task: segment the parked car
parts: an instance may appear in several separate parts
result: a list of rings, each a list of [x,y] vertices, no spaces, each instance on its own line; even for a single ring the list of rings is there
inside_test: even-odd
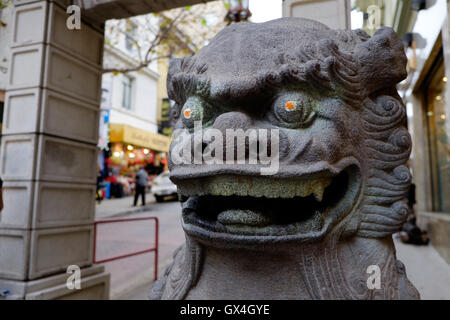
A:
[[[166,198],[171,197],[177,197],[177,188],[175,184],[169,179],[169,173],[168,171],[164,171],[154,179],[151,183],[151,191],[157,202],[162,202]]]

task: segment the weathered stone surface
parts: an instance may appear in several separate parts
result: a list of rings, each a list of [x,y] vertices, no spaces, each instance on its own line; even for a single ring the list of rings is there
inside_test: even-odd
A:
[[[2,139],[0,166],[0,175],[3,181],[5,208],[0,214],[0,287],[9,289],[8,299],[90,299],[109,298],[109,275],[96,267],[92,267],[93,231],[97,150],[98,121],[100,104],[101,60],[103,48],[103,27],[96,31],[83,21],[79,31],[66,31],[66,5],[59,9],[58,4],[69,4],[73,1],[16,0],[10,7],[10,45],[6,46],[10,52],[5,107],[5,128]],[[82,268],[82,290],[71,291],[66,286],[68,265],[76,265]]]
[[[395,89],[396,84],[406,77],[406,59],[402,45],[391,28],[382,28],[371,38],[362,31],[332,30],[320,23],[305,19],[285,18],[261,24],[244,23],[231,25],[222,31],[194,56],[172,61],[168,78],[169,96],[176,101],[176,128],[187,127],[194,140],[192,154],[197,147],[204,151],[210,144],[203,142],[195,144],[195,135],[212,127],[225,134],[227,129],[279,129],[279,170],[273,175],[260,176],[260,164],[232,164],[178,163],[174,159],[177,137],[173,142],[169,159],[171,178],[178,186],[183,204],[182,224],[186,234],[186,244],[174,253],[174,261],[150,292],[150,298],[159,299],[417,299],[420,295],[407,279],[404,266],[397,260],[391,235],[400,228],[408,211],[405,198],[411,179],[410,171],[405,165],[411,150],[411,139],[405,127],[405,108]],[[373,289],[371,277],[373,270],[380,270],[380,286]],[[192,126],[193,119],[204,123],[201,129]],[[227,148],[232,140],[226,139],[222,147]]]

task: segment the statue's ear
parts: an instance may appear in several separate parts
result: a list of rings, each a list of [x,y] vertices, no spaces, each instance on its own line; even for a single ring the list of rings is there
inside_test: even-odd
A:
[[[391,28],[385,27],[381,27],[372,38],[358,45],[355,49],[355,57],[358,61],[360,65],[359,73],[364,86],[369,94],[384,88],[391,88],[401,81],[406,78],[407,74],[406,68],[407,60],[402,42],[398,38],[396,33]]]
[[[169,66],[167,78],[167,90],[169,98],[175,101],[178,101],[177,96],[175,91],[173,85],[172,79],[174,75],[180,72],[181,72],[181,68],[182,60],[181,58],[172,58],[169,62]]]
[[[181,71],[181,63],[183,59],[181,58],[172,58],[171,60],[170,58],[169,64],[168,77],[170,77],[175,74]]]

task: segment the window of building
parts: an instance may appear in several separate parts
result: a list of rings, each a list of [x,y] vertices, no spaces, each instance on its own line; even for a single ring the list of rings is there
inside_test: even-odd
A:
[[[443,61],[443,55],[441,50],[424,84],[425,104],[425,113],[427,124],[431,178],[432,198],[432,210],[442,212],[450,212],[450,147],[446,129],[446,124],[448,120],[445,111],[446,100],[445,93],[445,88],[448,80],[445,74],[445,69]]]
[[[123,108],[130,110],[132,109],[132,100],[133,84],[133,80],[131,77],[127,76],[124,75],[122,79],[122,104]]]

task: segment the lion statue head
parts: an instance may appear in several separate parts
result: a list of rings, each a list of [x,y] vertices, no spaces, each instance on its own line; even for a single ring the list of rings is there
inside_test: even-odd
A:
[[[408,212],[405,197],[412,179],[406,164],[411,151],[411,140],[405,125],[405,108],[395,86],[406,77],[406,59],[403,46],[391,28],[380,28],[372,38],[362,31],[333,30],[318,22],[296,18],[284,18],[263,23],[238,23],[223,29],[213,40],[194,55],[171,61],[167,83],[169,96],[176,103],[173,112],[175,127],[181,134],[175,135],[168,160],[172,181],[177,184],[183,205],[182,224],[186,234],[186,245],[178,250],[163,279],[153,289],[150,296],[164,298],[300,298],[325,299],[418,298],[417,292],[406,278],[403,265],[396,260],[392,236],[402,225]],[[383,287],[373,290],[367,287],[368,266],[379,266]],[[261,169],[275,163],[275,170],[264,173]]]

